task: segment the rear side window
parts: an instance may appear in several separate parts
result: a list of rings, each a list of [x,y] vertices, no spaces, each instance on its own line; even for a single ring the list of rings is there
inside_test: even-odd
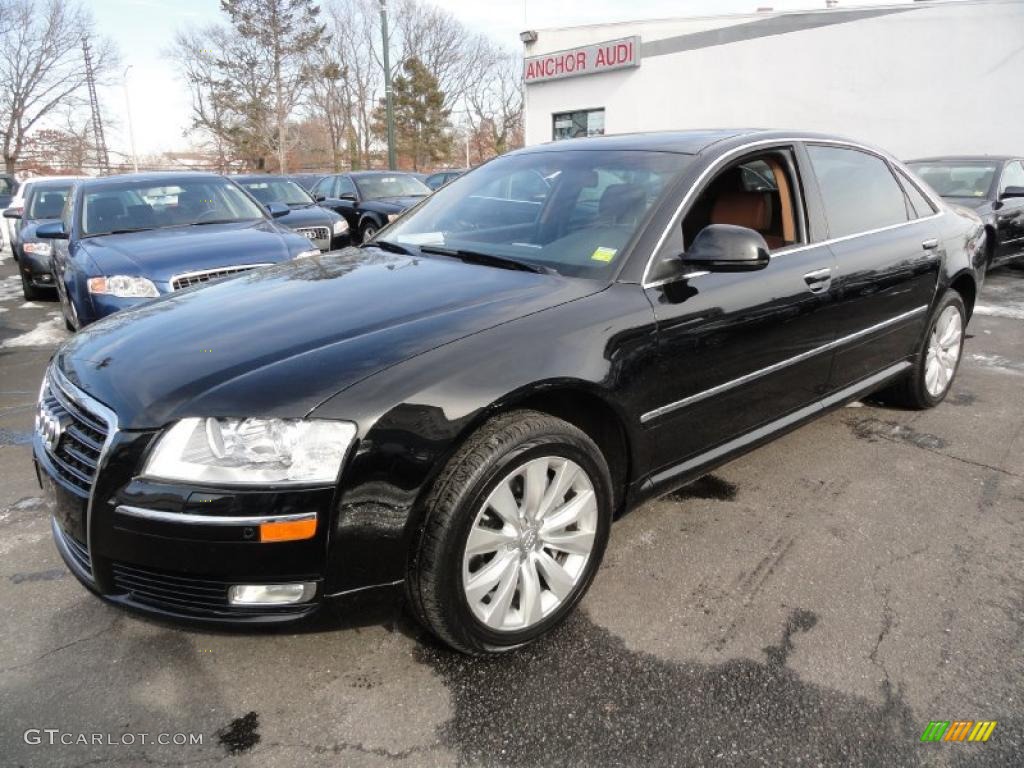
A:
[[[357,193],[356,186],[350,178],[346,176],[340,176],[337,181],[336,196],[347,194],[355,195]]]
[[[845,148],[809,145],[807,149],[821,190],[831,237],[842,237],[902,223],[908,220],[907,201],[901,188],[883,160],[866,152]]]
[[[931,202],[921,193],[917,186],[901,171],[897,170],[913,211],[917,218],[921,218],[929,216],[936,212],[935,208]]]

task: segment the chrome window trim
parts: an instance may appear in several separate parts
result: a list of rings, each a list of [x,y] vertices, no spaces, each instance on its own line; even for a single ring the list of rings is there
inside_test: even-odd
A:
[[[710,175],[716,172],[732,158],[759,147],[792,144],[821,144],[834,145],[868,153],[902,169],[913,179],[913,174],[901,163],[869,146],[846,140],[809,137],[782,137],[770,139],[762,139],[747,143],[728,151],[706,168],[690,186],[648,258],[641,280],[641,286],[645,289],[656,287],[672,281],[699,276],[708,272],[692,273],[650,282],[648,278],[655,260],[662,249],[678,219],[692,200],[696,191]],[[772,258],[812,248],[827,245],[856,237],[860,237],[929,220],[943,215],[944,207],[929,190],[922,189],[918,186],[919,191],[935,205],[936,211],[933,215],[849,235],[784,248],[770,254]]]
[[[92,540],[93,514],[96,492],[103,471],[106,465],[109,454],[109,449],[118,431],[118,423],[116,413],[69,382],[55,365],[51,365],[46,376],[70,399],[103,420],[107,427],[107,434],[99,452],[94,479],[90,489],[86,507],[86,545],[89,551],[91,576],[94,584],[96,580],[95,571],[95,559]]]
[[[176,274],[170,278],[169,284],[173,293],[176,289],[173,287],[176,281],[214,273],[226,270],[238,270],[239,272],[262,267],[271,266],[273,262],[266,263],[244,264],[228,265],[189,272]]]
[[[864,337],[927,311],[930,305],[924,305],[833,341],[826,344],[724,383],[659,407],[641,415],[639,423],[644,424],[671,412],[733,389],[797,363],[807,360],[815,356]]]
[[[118,505],[115,510],[119,514],[155,521],[195,525],[228,526],[257,526],[267,523],[308,521],[317,519],[317,512],[255,516],[225,516],[205,515],[154,510],[130,505]]]

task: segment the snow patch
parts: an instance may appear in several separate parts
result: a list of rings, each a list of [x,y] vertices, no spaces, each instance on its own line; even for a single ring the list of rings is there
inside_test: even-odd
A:
[[[41,322],[33,329],[15,337],[5,340],[0,346],[4,348],[36,346],[53,346],[61,343],[69,336],[65,327],[63,318],[57,314],[49,316],[46,320]]]
[[[1024,307],[1010,306],[997,306],[982,304],[977,304],[974,311],[978,315],[1024,320]]]

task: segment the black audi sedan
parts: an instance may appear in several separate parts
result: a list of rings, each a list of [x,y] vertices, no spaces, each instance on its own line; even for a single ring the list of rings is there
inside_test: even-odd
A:
[[[1005,156],[949,156],[908,161],[908,166],[936,192],[951,203],[971,208],[980,216],[986,227],[986,263],[988,268],[1024,260],[1024,158]]]
[[[356,593],[364,598],[403,590],[414,613],[441,640],[467,653],[499,653],[533,641],[560,623],[584,595],[601,561],[613,518],[845,403],[884,388],[889,399],[913,408],[935,407],[949,392],[983,273],[985,229],[973,212],[948,207],[887,153],[849,140],[799,132],[693,131],[569,140],[510,153],[447,185],[361,247],[276,265],[198,291],[172,295],[99,322],[66,342],[55,354],[41,387],[33,451],[39,478],[54,500],[52,532],[66,564],[85,586],[109,602],[167,617],[234,623],[292,621]],[[505,192],[532,189],[527,200]]]
[[[290,178],[265,174],[254,175],[250,174],[230,177],[264,206],[276,203],[287,206],[288,210],[285,214],[277,217],[277,222],[306,237],[321,251],[342,248],[349,244],[349,226],[347,220],[339,214],[318,205],[306,190]]]
[[[347,219],[353,240],[357,243],[372,238],[376,232],[399,216],[402,212],[430,194],[432,190],[413,174],[388,171],[364,171],[328,176],[320,180],[311,192],[321,206],[337,212]]]

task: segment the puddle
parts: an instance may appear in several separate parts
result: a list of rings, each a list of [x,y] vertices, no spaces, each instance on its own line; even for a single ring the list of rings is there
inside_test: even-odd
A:
[[[219,743],[224,747],[228,754],[239,754],[249,751],[262,739],[258,731],[259,727],[259,717],[256,712],[251,711],[245,715],[232,721],[216,733]]]

